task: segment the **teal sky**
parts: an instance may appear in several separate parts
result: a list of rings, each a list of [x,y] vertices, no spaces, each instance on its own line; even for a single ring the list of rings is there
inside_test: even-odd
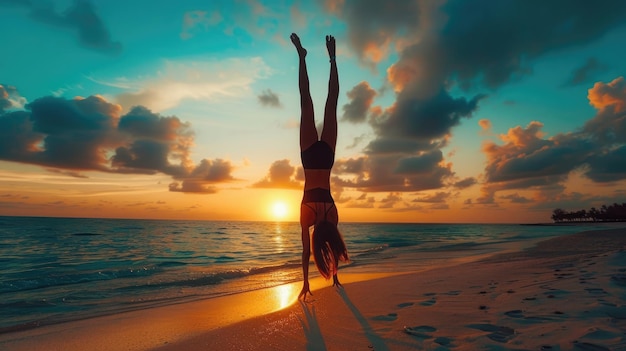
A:
[[[296,220],[302,184],[298,145],[299,97],[297,86],[297,56],[288,36],[296,31],[309,52],[307,60],[317,118],[321,121],[328,80],[328,59],[323,36],[330,33],[337,38],[340,82],[339,133],[332,192],[346,221],[546,222],[555,207],[573,210],[626,201],[626,84],[622,78],[626,71],[626,2],[605,0],[600,7],[584,1],[554,1],[547,4],[523,1],[269,1],[72,1],[0,0],[0,138],[0,214],[269,220],[265,210],[274,201],[286,202],[293,209],[287,219]]]

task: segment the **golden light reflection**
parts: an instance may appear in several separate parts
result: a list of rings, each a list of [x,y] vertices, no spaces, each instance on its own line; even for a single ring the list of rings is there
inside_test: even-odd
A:
[[[294,284],[287,284],[276,287],[275,292],[276,290],[276,295],[278,302],[278,306],[280,310],[290,305],[296,301],[297,295],[296,297],[297,292],[294,288]]]

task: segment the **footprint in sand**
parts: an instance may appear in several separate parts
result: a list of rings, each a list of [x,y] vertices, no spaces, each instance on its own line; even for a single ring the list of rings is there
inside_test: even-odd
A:
[[[592,351],[610,351],[612,350],[608,348],[603,346],[591,343],[585,342],[574,342],[574,344],[575,350]]]
[[[498,326],[490,324],[472,324],[465,326],[467,327],[491,333],[486,336],[491,340],[502,343],[506,343],[510,340],[515,337],[515,330],[511,328],[504,326]]]
[[[424,296],[428,297],[432,297],[428,300],[426,300],[420,303],[421,306],[431,306],[435,304],[436,302],[436,297],[435,299],[436,293],[432,292],[428,292],[430,293],[425,293]]]
[[[397,313],[388,313],[390,314],[376,316],[372,318],[373,320],[382,321],[395,321],[398,317]]]
[[[504,313],[507,316],[513,318],[524,318],[522,310],[512,310]]]
[[[595,296],[599,296],[608,294],[604,289],[600,288],[586,288],[585,290],[590,294]]]
[[[554,320],[553,319],[553,318],[541,316],[525,316],[522,310],[512,310],[504,313],[505,315],[509,317],[518,319],[522,319],[527,323],[537,323]]]
[[[401,303],[396,306],[399,308],[403,308],[411,306],[415,305],[414,304],[413,302],[404,302],[406,303]]]
[[[454,339],[446,337],[438,337],[433,341],[436,343],[442,346],[453,346],[451,345],[454,340]]]
[[[433,306],[437,302],[435,298],[433,298],[428,300],[427,300],[420,303],[421,306]]]
[[[431,333],[436,331],[437,329],[436,328],[431,326],[423,325],[424,326],[409,327],[405,326],[404,329],[405,333],[406,333],[421,339],[428,339],[433,338],[433,336],[426,333]]]

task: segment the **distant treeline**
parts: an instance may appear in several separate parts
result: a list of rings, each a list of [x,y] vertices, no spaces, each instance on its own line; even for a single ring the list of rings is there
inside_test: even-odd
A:
[[[615,203],[611,205],[604,205],[597,209],[593,207],[589,210],[582,210],[569,212],[558,208],[554,210],[551,217],[554,222],[570,222],[574,221],[578,222],[582,221],[605,222],[626,221],[626,203],[619,204]]]

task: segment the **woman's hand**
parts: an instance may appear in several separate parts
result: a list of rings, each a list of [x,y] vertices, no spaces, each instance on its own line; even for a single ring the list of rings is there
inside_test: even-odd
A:
[[[326,44],[329,56],[331,59],[335,59],[336,53],[336,49],[335,38],[331,35],[327,35],[326,38]]]
[[[303,285],[303,287],[298,297],[298,299],[301,299],[301,297],[303,301],[306,301],[306,297],[307,293],[313,296],[313,295],[310,290],[308,281],[305,281]]]

